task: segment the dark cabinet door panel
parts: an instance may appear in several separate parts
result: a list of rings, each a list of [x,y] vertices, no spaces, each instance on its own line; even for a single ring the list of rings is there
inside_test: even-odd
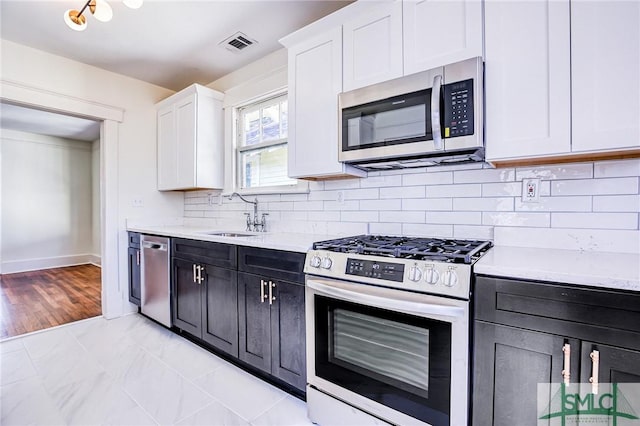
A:
[[[306,383],[305,321],[305,289],[303,285],[279,281],[276,283],[275,294],[276,299],[273,303],[271,312],[272,342],[272,374],[281,379],[304,391]]]
[[[201,336],[202,323],[201,290],[201,284],[194,282],[193,267],[194,263],[179,259],[173,258],[173,273],[172,286],[173,294],[171,299],[173,304],[172,308],[173,322],[175,326],[184,330],[197,337]]]
[[[139,306],[141,305],[141,280],[140,257],[140,249],[135,247],[129,247],[128,250],[129,286],[129,301]]]
[[[571,344],[572,351],[571,373],[573,378],[578,378],[579,344],[577,340],[550,334],[476,321],[475,326],[474,380],[473,387],[473,425],[516,426],[537,425],[538,416],[536,395],[538,383],[562,382],[563,354],[562,348],[565,343]]]
[[[588,383],[593,373],[593,367],[594,363],[590,355],[594,350],[598,351],[599,364],[598,367],[599,372],[598,379],[598,383],[640,383],[640,351],[625,349],[589,342],[582,342],[582,360],[581,383]]]
[[[239,358],[251,365],[266,372],[271,373],[271,356],[270,309],[268,300],[262,298],[262,280],[259,276],[243,273],[238,273],[238,295],[239,317]],[[265,285],[264,294],[268,296],[268,290]]]
[[[206,265],[205,266],[206,284],[204,288],[206,292],[202,299],[203,325],[202,338],[211,345],[236,357],[238,356],[238,314],[237,303],[238,299],[237,276],[237,271]]]

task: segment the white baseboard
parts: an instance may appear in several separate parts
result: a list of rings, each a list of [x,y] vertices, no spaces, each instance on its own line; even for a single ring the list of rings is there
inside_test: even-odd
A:
[[[5,261],[2,264],[2,274],[7,274],[37,270],[72,266],[90,263],[100,267],[100,257],[92,254],[82,254],[80,255],[74,255],[54,257],[45,258]]]
[[[90,259],[88,263],[90,263],[95,266],[100,267],[101,267],[101,256],[100,256],[96,254],[91,254],[89,255],[88,255]]]

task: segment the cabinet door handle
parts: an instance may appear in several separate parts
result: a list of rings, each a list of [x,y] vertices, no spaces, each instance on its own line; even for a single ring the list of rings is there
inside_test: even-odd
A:
[[[139,267],[140,263],[140,250],[137,250],[136,253],[136,263]]]
[[[564,355],[563,368],[562,373],[563,381],[565,385],[570,385],[570,360],[571,348],[569,343],[565,343],[562,348]]]
[[[202,272],[204,268],[203,266],[199,265],[198,266],[198,284],[203,284],[201,283],[205,280],[204,279]]]
[[[594,349],[590,354],[590,357],[592,361],[592,375],[589,380],[592,385],[592,394],[598,394],[598,388],[599,366],[599,351]]]
[[[270,281],[269,282],[269,305],[272,305],[272,302],[276,300],[276,298],[277,297],[273,296],[273,291],[272,291],[276,286],[276,284]]]
[[[265,281],[261,279],[260,282],[260,293],[261,291],[260,298],[260,303],[264,303],[265,297],[265,293],[264,289]]]
[[[196,283],[197,281],[197,265],[195,264],[193,264],[193,282]]]

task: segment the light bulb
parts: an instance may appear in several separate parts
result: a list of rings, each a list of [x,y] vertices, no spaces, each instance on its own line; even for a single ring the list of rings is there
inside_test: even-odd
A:
[[[143,3],[143,0],[123,0],[124,5],[132,9],[137,9],[141,7]]]
[[[91,0],[89,7],[93,15],[98,21],[105,22],[109,22],[113,17],[113,11],[110,5],[104,0]]]
[[[64,14],[64,21],[68,27],[76,31],[81,31],[85,30],[87,26],[86,19],[83,15],[79,15],[79,11],[74,9],[68,9]]]

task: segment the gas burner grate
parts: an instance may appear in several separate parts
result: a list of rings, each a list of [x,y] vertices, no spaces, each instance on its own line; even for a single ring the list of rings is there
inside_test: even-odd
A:
[[[324,250],[337,252],[420,260],[428,260],[470,264],[492,246],[491,241],[446,239],[436,238],[411,237],[365,235],[341,238],[314,243],[313,248],[317,250]]]

